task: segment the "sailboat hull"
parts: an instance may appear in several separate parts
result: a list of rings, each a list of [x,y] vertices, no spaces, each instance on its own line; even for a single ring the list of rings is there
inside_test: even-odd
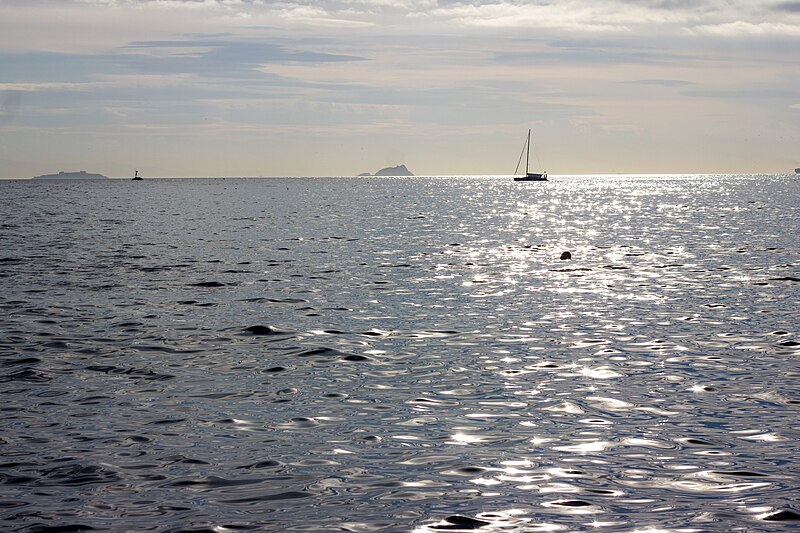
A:
[[[547,174],[545,173],[528,173],[524,176],[515,176],[513,181],[548,181]]]

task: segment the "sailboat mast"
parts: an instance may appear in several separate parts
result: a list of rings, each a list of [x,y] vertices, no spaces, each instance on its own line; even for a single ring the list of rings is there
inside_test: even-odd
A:
[[[526,165],[526,175],[528,174],[529,170],[528,171],[529,166],[529,162],[530,144],[530,140],[531,130],[529,129],[528,133],[527,144]]]

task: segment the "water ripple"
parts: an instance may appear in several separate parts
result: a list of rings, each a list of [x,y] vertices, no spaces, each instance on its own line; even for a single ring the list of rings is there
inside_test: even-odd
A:
[[[0,521],[12,531],[584,531],[766,531],[797,524],[797,379],[800,375],[798,193],[795,181],[771,176],[557,178],[536,189],[498,178],[407,179],[155,180],[146,189],[121,181],[98,184],[1,183],[0,206],[0,390],[4,398],[0,437]]]

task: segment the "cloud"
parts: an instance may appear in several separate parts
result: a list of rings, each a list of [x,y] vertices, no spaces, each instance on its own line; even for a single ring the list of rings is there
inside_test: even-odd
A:
[[[463,1],[441,0],[300,0],[275,1],[255,0],[79,0],[28,2],[6,0],[0,7],[5,21],[4,36],[0,34],[0,49],[9,50],[43,47],[55,51],[83,51],[116,45],[120,47],[133,40],[157,40],[157,35],[226,32],[240,34],[248,29],[269,28],[276,32],[300,31],[345,36],[348,31],[372,31],[374,36],[421,34],[483,33],[507,29],[547,38],[592,34],[618,34],[652,38],[659,35],[720,34],[733,32],[750,33],[777,31],[794,35],[793,21],[783,19],[800,11],[800,2],[776,3],[764,0],[568,0],[527,2],[516,0],[483,0]]]
[[[14,92],[70,91],[82,91],[105,90],[135,86],[142,90],[149,88],[166,87],[176,86],[185,84],[192,76],[186,74],[152,75],[113,75],[104,74],[95,76],[95,81],[75,82],[22,82],[0,83],[0,90]]]
[[[632,80],[625,83],[633,84],[651,86],[674,87],[682,87],[690,85],[694,85],[694,82],[687,81],[683,80],[661,79],[649,79],[645,80]]]
[[[490,172],[499,153],[505,158],[505,138],[533,125],[549,131],[543,142],[565,155],[553,162],[560,171],[580,170],[573,143],[577,141],[591,171],[603,171],[595,162],[612,161],[615,170],[674,160],[661,154],[694,149],[685,132],[702,132],[727,150],[737,146],[741,122],[778,132],[763,159],[770,162],[798,134],[791,110],[798,110],[795,72],[800,3],[773,0],[361,0],[0,0],[0,118],[7,143],[0,148],[35,166],[43,157],[36,135],[53,136],[52,144],[80,152],[90,136],[94,152],[143,150],[175,174],[189,174],[198,167],[192,158],[202,152],[204,172],[231,173],[229,150],[236,150],[239,173],[315,172],[347,172],[347,162],[390,145],[417,156],[419,172]],[[329,139],[334,149],[318,162],[291,156],[303,152],[310,139]],[[702,150],[702,160],[711,160],[710,150]],[[9,168],[0,172],[34,175]],[[253,143],[234,146],[233,138]],[[380,165],[363,163],[358,171]]]
[[[426,14],[416,15],[434,17],[464,26],[496,28],[526,28],[531,31],[543,29],[576,32],[607,33],[627,33],[646,26],[680,26],[694,23],[698,20],[697,7],[698,2],[650,2],[615,0],[600,2],[585,0],[564,0],[556,2],[535,3],[506,1],[492,2],[456,3],[442,6]]]
[[[175,9],[214,9],[223,8],[228,9],[245,6],[251,3],[240,0],[75,0],[79,4],[86,4],[97,7],[110,7],[133,6],[140,8]]]
[[[185,70],[216,72],[228,72],[249,70],[266,63],[335,63],[365,60],[360,56],[334,53],[312,49],[313,43],[309,43],[307,47],[295,42],[293,47],[273,41],[262,39],[237,40],[233,39],[215,39],[152,41],[133,42],[122,49],[136,53],[144,52],[162,59],[170,68],[174,69],[179,66]],[[157,65],[159,61],[153,59],[152,64]]]
[[[796,25],[778,22],[768,22],[754,23],[740,20],[733,22],[710,25],[702,25],[694,27],[689,31],[695,34],[706,34],[727,37],[749,36],[766,37],[800,36],[800,24]]]
[[[717,100],[747,100],[755,102],[764,100],[779,101],[786,101],[796,98],[797,91],[790,88],[777,88],[761,83],[748,86],[734,88],[706,89],[693,89],[682,93],[686,96],[705,98]]]
[[[774,5],[773,8],[774,10],[780,12],[796,13],[800,13],[800,2],[784,2]]]
[[[13,121],[20,109],[22,104],[22,91],[17,90],[10,88],[4,88],[0,84],[0,91],[2,91],[2,104],[0,104],[0,123],[10,122]]]

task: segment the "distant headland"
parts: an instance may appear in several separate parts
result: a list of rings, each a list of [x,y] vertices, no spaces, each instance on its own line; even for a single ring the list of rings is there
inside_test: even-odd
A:
[[[410,172],[404,164],[393,167],[387,167],[382,169],[378,171],[374,174],[366,173],[359,174],[359,176],[414,176],[414,174]]]
[[[40,180],[73,180],[77,179],[90,180],[109,179],[108,177],[98,173],[89,173],[83,170],[76,172],[69,172],[61,171],[56,174],[48,174],[37,176],[31,179]]]

